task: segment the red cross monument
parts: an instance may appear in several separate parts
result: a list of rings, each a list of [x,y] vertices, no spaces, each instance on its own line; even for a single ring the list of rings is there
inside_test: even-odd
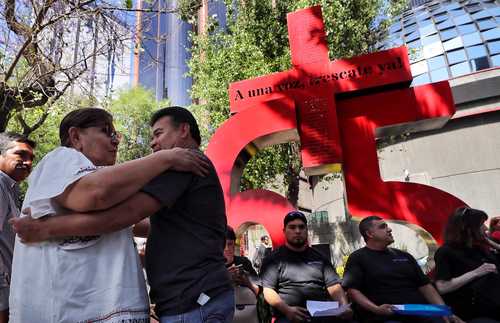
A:
[[[271,145],[293,141],[300,141],[303,168],[308,176],[343,171],[348,209],[353,216],[362,217],[376,214],[386,219],[401,220],[418,226],[429,232],[438,242],[442,242],[442,231],[447,218],[453,209],[466,204],[448,193],[426,185],[402,182],[386,182],[381,179],[378,163],[375,139],[385,135],[435,129],[443,126],[455,112],[451,91],[447,81],[409,88],[412,79],[406,47],[401,47],[347,59],[329,60],[328,49],[320,5],[292,13],[287,15],[290,48],[293,67],[289,70],[233,83],[229,87],[230,108],[233,115],[219,128],[211,139],[207,151],[217,170],[224,192],[229,224],[236,228],[244,224],[260,223],[266,227],[275,245],[283,244],[282,218],[293,207],[282,195],[266,190],[251,190],[240,192],[240,181],[242,169],[237,160],[243,151],[251,152]]]

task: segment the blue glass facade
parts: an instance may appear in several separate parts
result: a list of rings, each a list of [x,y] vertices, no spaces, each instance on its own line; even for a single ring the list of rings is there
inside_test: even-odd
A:
[[[447,0],[443,1],[413,1],[412,8],[395,18],[395,22],[389,27],[389,35],[384,43],[380,45],[378,49],[395,47],[405,45],[409,48],[411,68],[414,79],[412,84],[416,85],[448,79],[481,70],[500,66],[500,2],[492,0],[478,0],[454,1]]]
[[[139,84],[153,91],[157,100],[169,98],[171,105],[187,106],[192,103],[189,93],[192,83],[192,79],[186,76],[188,69],[187,62],[190,57],[189,51],[191,44],[188,33],[193,30],[193,26],[182,20],[175,13],[147,13],[142,16],[141,23],[142,34],[141,41],[141,52],[139,58]],[[225,27],[225,6],[223,1],[208,1],[208,17],[218,18],[220,27]],[[152,2],[145,2],[145,7],[156,10],[173,9],[177,7],[177,0],[157,0]]]

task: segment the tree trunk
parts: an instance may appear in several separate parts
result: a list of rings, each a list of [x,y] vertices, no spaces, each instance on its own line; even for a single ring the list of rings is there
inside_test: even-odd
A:
[[[9,113],[3,109],[1,109],[0,112],[0,133],[5,131],[8,123],[8,117]]]

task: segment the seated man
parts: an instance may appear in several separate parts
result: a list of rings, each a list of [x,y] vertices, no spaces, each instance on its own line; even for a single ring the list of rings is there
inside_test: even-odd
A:
[[[370,216],[363,219],[359,225],[359,230],[365,241],[366,246],[352,253],[346,264],[343,285],[351,299],[359,308],[356,312],[362,322],[384,322],[388,321],[415,322],[441,321],[441,318],[432,319],[421,317],[395,315],[393,304],[444,304],[442,299],[418,265],[415,259],[409,253],[396,249],[387,247],[394,242],[391,229],[383,219],[377,216]],[[452,321],[460,320],[453,316]]]
[[[308,245],[307,221],[305,215],[298,211],[292,211],[284,217],[284,231],[286,244],[273,252],[263,260],[261,275],[265,300],[274,308],[278,323],[310,321],[310,316],[306,308],[306,300],[326,301],[330,300],[337,301],[341,305],[347,304],[347,299],[339,279],[331,262],[318,252]],[[339,319],[351,319],[353,313],[349,308]],[[336,320],[328,317],[326,321],[331,322]],[[323,322],[323,320],[315,319],[312,322]]]

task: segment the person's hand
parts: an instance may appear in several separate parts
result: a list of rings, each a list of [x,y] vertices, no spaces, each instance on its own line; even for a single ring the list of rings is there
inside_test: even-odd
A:
[[[456,315],[452,315],[448,317],[443,317],[443,321],[446,323],[465,323],[464,321],[457,316]]]
[[[167,154],[167,157],[171,163],[171,169],[178,171],[192,172],[193,173],[200,176],[205,176],[208,174],[210,167],[210,162],[206,156],[200,151],[196,149],[174,148],[173,149],[165,150],[160,151],[159,153]]]
[[[237,285],[248,286],[246,287],[251,287],[251,282],[248,274],[246,271],[245,272],[241,266],[235,266],[234,264],[228,268],[232,281]]]
[[[351,320],[353,317],[353,311],[350,306],[347,308],[346,308],[345,312],[342,313],[339,317],[344,320]]]
[[[310,315],[307,309],[301,307],[295,306],[288,306],[286,313],[284,313],[287,319],[293,323],[300,322],[302,322],[310,320]]]
[[[496,273],[498,272],[495,264],[489,263],[483,263],[482,265],[472,271],[474,275],[476,278],[481,277],[490,273]]]
[[[29,214],[23,217],[19,217],[11,218],[9,222],[13,229],[17,233],[22,243],[28,243],[41,242],[49,239],[49,236],[45,226],[43,224],[45,218],[39,219],[33,219],[30,215],[29,209],[28,211],[24,211]]]
[[[389,316],[394,314],[394,309],[393,305],[387,304],[383,304],[378,306],[376,311],[375,312],[376,314],[385,316]]]

